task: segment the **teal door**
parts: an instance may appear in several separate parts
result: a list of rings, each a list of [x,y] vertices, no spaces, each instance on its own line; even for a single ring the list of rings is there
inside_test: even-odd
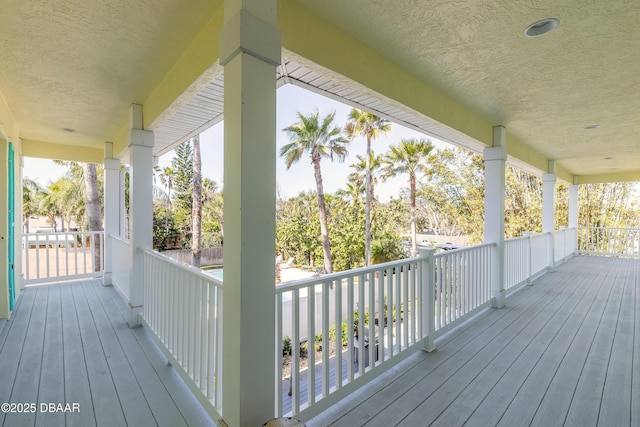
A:
[[[8,205],[9,209],[8,216],[8,275],[9,297],[9,307],[10,311],[13,311],[15,303],[15,273],[14,269],[15,261],[15,246],[14,242],[15,222],[15,166],[14,151],[12,143],[9,141],[8,164]]]

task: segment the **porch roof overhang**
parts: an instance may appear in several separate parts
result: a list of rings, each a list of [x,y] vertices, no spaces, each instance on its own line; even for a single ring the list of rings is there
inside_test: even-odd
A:
[[[278,0],[278,26],[282,33],[283,63],[278,72],[279,82],[297,84],[374,112],[431,135],[477,151],[492,144],[492,126],[506,126],[509,161],[531,172],[547,172],[551,160],[560,179],[577,183],[640,180],[640,148],[638,126],[640,75],[635,71],[640,60],[640,11],[628,2],[575,2],[507,0],[450,2],[437,0],[420,7],[413,1],[371,3],[365,0],[342,1]],[[199,0],[186,3],[172,0],[149,0],[142,3],[64,0],[42,4],[14,1],[0,17],[0,49],[4,60],[0,72],[0,133],[9,140],[23,139],[23,155],[99,162],[105,141],[114,142],[115,154],[126,155],[130,103],[143,104],[144,127],[156,133],[156,156],[222,119],[223,74],[219,61],[219,34],[224,22],[223,1]],[[523,30],[532,23],[551,16],[561,22],[554,32],[535,38],[524,37]]]

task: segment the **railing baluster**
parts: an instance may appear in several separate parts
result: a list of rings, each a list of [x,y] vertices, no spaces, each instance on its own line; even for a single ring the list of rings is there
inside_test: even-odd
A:
[[[334,280],[335,298],[335,340],[335,365],[336,369],[335,378],[335,383],[336,389],[342,388],[342,378],[343,374],[342,357],[342,333],[343,311],[343,280]]]
[[[300,347],[299,324],[299,320],[300,316],[299,311],[299,290],[294,288],[292,295],[292,340],[291,344],[292,348],[291,374],[290,379],[291,383],[292,401],[292,414],[294,415],[300,412],[300,386],[299,369]]]
[[[322,363],[322,396],[325,397],[329,395],[330,383],[330,372],[329,349],[329,336],[330,314],[329,310],[331,293],[330,290],[330,281],[326,281],[322,283]],[[315,366],[311,367],[315,376]],[[315,352],[315,336],[314,339],[314,346],[312,350]]]
[[[356,309],[354,299],[354,291],[355,283],[354,285],[355,278],[351,275],[348,279],[348,290],[347,297],[348,301],[347,306],[348,319],[347,334],[348,334],[347,339],[348,355],[347,359],[348,365],[347,364],[348,382],[352,382],[354,378],[354,365],[355,361],[354,352],[354,329],[353,327],[355,319],[354,313]]]
[[[317,317],[316,313],[315,286],[309,286],[307,289],[307,311],[308,315],[307,330],[307,362],[308,367],[307,372],[308,396],[307,401],[312,404],[315,403],[316,398],[315,393],[316,384],[315,365],[315,345],[316,325]]]
[[[275,316],[276,323],[275,327],[276,351],[276,403],[275,401],[276,409],[275,417],[282,417],[283,413],[283,401],[282,397],[283,391],[283,358],[284,354],[283,347],[283,333],[282,329],[283,325],[283,306],[282,301],[284,294],[280,293],[276,293],[275,298]]]

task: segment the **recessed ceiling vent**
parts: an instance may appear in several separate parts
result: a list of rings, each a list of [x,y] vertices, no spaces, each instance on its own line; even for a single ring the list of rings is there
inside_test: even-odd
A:
[[[549,18],[534,23],[527,27],[525,31],[524,30],[524,35],[528,37],[535,37],[543,35],[548,33],[555,29],[559,25],[559,21],[554,18]]]

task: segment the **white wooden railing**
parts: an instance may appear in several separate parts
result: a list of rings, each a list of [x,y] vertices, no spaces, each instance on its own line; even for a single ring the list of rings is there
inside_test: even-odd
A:
[[[485,244],[477,246],[434,254],[434,250],[422,252],[420,257],[407,259],[288,283],[276,288],[277,377],[284,380],[277,383],[276,416],[302,414],[307,417],[327,408],[353,389],[359,387],[416,350],[431,347],[434,339],[489,305],[491,301],[490,267],[494,244]],[[283,360],[291,360],[284,375]],[[306,368],[301,366],[306,357]]]
[[[583,254],[628,257],[640,257],[640,229],[636,228],[615,228],[593,227],[580,227],[578,230],[578,251]]]
[[[490,269],[493,244],[484,244],[435,254],[435,322],[434,326],[436,333],[434,338],[439,336],[462,321],[466,320],[469,316],[486,307],[491,303],[491,282]]]
[[[417,350],[433,348],[433,341],[492,303],[491,259],[497,253],[495,244],[485,244],[436,254],[434,250],[421,250],[421,256],[277,285],[275,290],[276,320],[276,391],[275,416],[294,415],[306,419],[326,409]],[[144,250],[144,304],[143,321],[165,353],[200,399],[221,416],[222,357],[222,282],[200,270],[150,250]],[[556,233],[530,235],[505,241],[505,287],[510,289],[527,282],[553,267],[555,259],[567,259],[575,245],[571,240],[576,230],[562,230]]]
[[[545,273],[551,266],[550,261],[551,257],[550,252],[551,245],[550,240],[551,236],[549,232],[541,234],[531,235],[530,241],[531,259],[531,273],[529,278],[529,282],[533,280],[537,277]]]
[[[130,252],[130,241],[117,236],[109,235],[111,240],[112,258],[112,283],[124,297],[128,302],[130,299],[130,277],[131,273]]]
[[[533,235],[526,232],[524,236],[505,240],[505,260],[504,264],[505,288],[507,290],[515,288],[525,283],[529,284],[538,277],[556,265],[565,261],[576,253],[577,247],[577,228],[567,229],[563,228],[553,233],[544,233]]]
[[[554,251],[554,263],[561,263],[574,254],[576,250],[576,229],[567,229],[563,227],[559,230],[553,233]]]
[[[509,290],[522,284],[529,281],[531,277],[532,260],[531,245],[531,235],[528,233],[524,236],[505,240],[504,246],[505,254],[504,263],[505,271],[504,275],[505,289]]]
[[[143,250],[145,275],[144,280],[144,306],[142,321],[168,358],[206,409],[218,419],[222,414],[222,282],[206,274],[201,270],[151,250]]]
[[[290,375],[277,383],[277,417],[288,413],[297,414],[314,406],[315,412],[324,409],[344,395],[344,391],[354,389],[354,384],[365,375],[401,353],[419,347],[426,334],[424,300],[426,293],[420,285],[426,259],[412,258],[288,283],[276,287],[276,318],[277,368],[278,378],[283,378],[283,352],[291,355]],[[306,355],[307,368],[301,369],[301,348]],[[315,346],[322,349],[316,358]],[[292,325],[289,330],[285,330],[287,324]]]
[[[26,233],[22,234],[23,260],[23,284],[29,284],[60,281],[86,277],[96,277],[102,275],[104,264],[104,232],[60,232]],[[96,250],[99,251],[97,261],[94,255]]]

